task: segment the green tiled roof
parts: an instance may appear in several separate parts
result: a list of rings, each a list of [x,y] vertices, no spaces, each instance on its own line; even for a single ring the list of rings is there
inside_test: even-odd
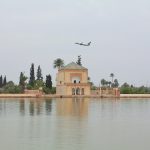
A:
[[[78,63],[72,62],[67,65],[61,68],[60,70],[65,70],[72,69],[75,70],[73,69],[78,70],[85,70],[86,69],[87,71],[87,68],[84,67],[77,64]]]

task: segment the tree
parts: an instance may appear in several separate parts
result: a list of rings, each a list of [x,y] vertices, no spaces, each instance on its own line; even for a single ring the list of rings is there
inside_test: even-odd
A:
[[[114,76],[113,72],[112,74],[111,72],[110,76],[112,79],[112,84],[114,81],[113,80]]]
[[[111,87],[112,83],[111,81],[107,81],[108,88],[109,87]]]
[[[111,79],[112,77],[111,87],[113,87],[114,83],[114,74],[112,72],[110,75]]]
[[[21,86],[22,92],[24,91],[26,83],[24,82],[28,79],[27,78],[24,74],[23,72],[20,73],[19,86]]]
[[[81,66],[82,66],[81,59],[81,54],[80,56],[79,54],[78,59],[76,63]]]
[[[3,86],[5,86],[7,83],[6,77],[5,75],[3,82]]]
[[[35,82],[35,78],[34,69],[34,64],[32,62],[30,70],[30,77],[29,84],[33,87]]]
[[[40,66],[39,64],[37,71],[37,80],[43,80],[42,73],[42,71]]]
[[[52,89],[52,80],[51,75],[47,75],[46,78],[46,87],[50,89]]]
[[[34,89],[40,89],[44,87],[44,82],[41,80],[36,80],[35,82]]]
[[[125,82],[121,87],[130,87],[130,85],[129,84]]]
[[[3,84],[3,78],[1,74],[0,79],[0,88],[2,88]]]
[[[116,78],[114,81],[113,87],[118,87],[119,85],[118,80]]]
[[[62,58],[56,58],[58,59],[54,60],[53,66],[54,68],[58,68],[58,70],[62,67],[64,66],[64,60],[60,59]]]
[[[104,79],[101,80],[101,85],[104,86],[105,86],[107,81]]]

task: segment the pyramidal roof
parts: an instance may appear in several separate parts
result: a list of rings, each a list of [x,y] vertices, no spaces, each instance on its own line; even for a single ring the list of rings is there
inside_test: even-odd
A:
[[[67,70],[71,69],[76,70],[85,70],[86,69],[87,71],[87,68],[84,67],[77,64],[78,63],[72,62],[67,65],[61,68],[60,70]]]

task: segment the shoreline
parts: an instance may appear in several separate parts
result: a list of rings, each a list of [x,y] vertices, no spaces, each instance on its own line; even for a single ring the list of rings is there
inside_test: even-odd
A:
[[[120,96],[105,95],[99,96],[101,95],[95,95],[79,96],[65,96],[57,95],[53,95],[45,94],[47,95],[32,94],[0,94],[0,98],[150,98],[150,94],[120,94]]]

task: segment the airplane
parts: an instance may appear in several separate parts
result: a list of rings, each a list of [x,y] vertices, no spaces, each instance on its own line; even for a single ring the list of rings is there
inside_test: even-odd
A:
[[[74,43],[82,46],[90,46],[91,42],[90,42],[86,44],[85,44],[81,42],[82,43]]]

